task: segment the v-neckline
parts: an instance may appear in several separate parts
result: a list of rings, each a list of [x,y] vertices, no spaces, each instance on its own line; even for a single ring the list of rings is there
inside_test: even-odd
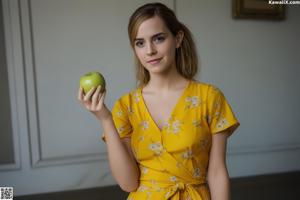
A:
[[[163,124],[163,128],[161,130],[158,125],[153,118],[148,108],[146,103],[145,102],[142,92],[143,87],[139,87],[138,91],[141,98],[141,102],[143,107],[144,107],[146,114],[151,121],[151,123],[153,123],[155,127],[160,133],[163,132],[164,128],[164,126]],[[186,94],[191,84],[192,80],[189,80],[187,84],[181,94],[177,100],[175,105],[173,107],[170,114],[165,122],[164,120],[163,122],[165,125],[169,120],[174,114],[178,106]]]

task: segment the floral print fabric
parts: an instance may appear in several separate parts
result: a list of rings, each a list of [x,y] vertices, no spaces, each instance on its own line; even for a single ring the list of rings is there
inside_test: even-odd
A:
[[[190,81],[178,101],[162,130],[159,129],[148,111],[142,95],[142,88],[140,87],[121,97],[115,104],[112,111],[114,123],[121,138],[127,137],[131,137],[131,144],[133,152],[140,168],[140,185],[137,190],[129,194],[128,200],[161,200],[165,199],[176,200],[209,200],[210,196],[208,187],[206,183],[206,176],[210,150],[212,139],[212,135],[226,130],[228,134],[232,134],[239,124],[223,94],[219,89],[209,84],[194,81]]]

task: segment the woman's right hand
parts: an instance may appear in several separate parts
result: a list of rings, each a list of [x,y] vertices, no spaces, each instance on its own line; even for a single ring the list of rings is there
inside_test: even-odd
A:
[[[105,89],[102,93],[101,88],[101,86],[96,87],[98,88],[93,88],[86,94],[84,94],[83,89],[82,87],[79,88],[78,95],[78,100],[83,104],[85,108],[94,114],[100,121],[108,119],[111,115],[110,111],[107,108],[104,103],[105,95],[106,95],[106,91]]]

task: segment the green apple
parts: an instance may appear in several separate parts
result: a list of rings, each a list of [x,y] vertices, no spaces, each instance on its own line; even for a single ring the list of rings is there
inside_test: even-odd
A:
[[[98,72],[90,72],[80,77],[80,86],[82,87],[85,94],[89,92],[89,90],[93,88],[94,86],[95,88],[100,85],[101,85],[101,90],[103,91],[105,88],[105,84],[106,86],[105,80],[102,74]]]

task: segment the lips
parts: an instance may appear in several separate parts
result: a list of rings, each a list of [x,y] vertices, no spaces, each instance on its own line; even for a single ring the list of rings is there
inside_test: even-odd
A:
[[[158,59],[154,59],[147,61],[147,63],[154,64],[159,63],[162,58],[156,58]]]

